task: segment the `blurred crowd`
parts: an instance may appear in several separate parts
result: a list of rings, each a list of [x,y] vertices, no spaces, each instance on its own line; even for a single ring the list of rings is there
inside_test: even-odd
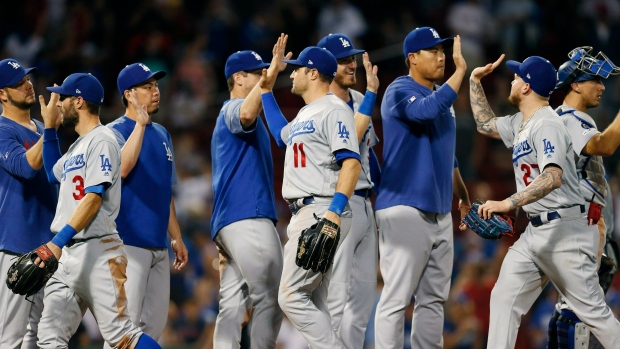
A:
[[[374,1],[320,0],[154,0],[132,1],[102,0],[22,0],[2,2],[0,13],[0,58],[13,57],[26,67],[36,66],[38,70],[32,75],[36,93],[46,94],[44,87],[60,82],[71,72],[88,72],[97,76],[106,89],[101,121],[106,124],[125,112],[116,87],[117,73],[127,64],[143,62],[153,70],[166,70],[169,76],[159,81],[162,96],[160,112],[152,118],[172,133],[178,177],[175,193],[176,208],[190,257],[190,264],[181,272],[172,270],[170,307],[167,327],[160,341],[166,348],[212,348],[212,334],[218,309],[218,254],[209,232],[212,203],[210,152],[211,134],[221,105],[228,97],[223,67],[228,55],[238,50],[253,49],[270,62],[272,47],[281,31],[290,35],[288,49],[296,56],[306,46],[315,45],[319,38],[329,33],[343,32],[353,39],[356,47],[367,50],[373,63],[378,65],[381,84],[378,98],[393,79],[406,73],[402,55],[402,41],[408,32],[418,26],[433,26],[443,36],[460,34],[469,70],[495,60],[503,52],[510,59],[521,60],[531,55],[539,55],[548,59],[557,67],[566,60],[569,51],[578,46],[592,46],[620,65],[620,0],[421,0],[405,2],[393,0]],[[488,327],[490,293],[507,249],[515,240],[484,241],[470,231],[462,232],[455,229],[455,260],[450,300],[446,305],[445,348],[483,348]],[[464,83],[454,107],[457,118],[457,157],[472,199],[503,199],[515,191],[510,152],[501,142],[477,135],[469,104],[468,85]],[[558,294],[549,286],[523,321],[516,348],[545,348],[548,321]],[[485,81],[492,107],[500,116],[517,112],[507,102],[512,74],[500,69]],[[591,111],[600,129],[604,129],[617,114],[620,104],[620,80],[612,78],[607,81],[601,105]],[[290,213],[280,194],[284,152],[273,146],[276,191],[279,219],[277,227],[284,243]],[[303,104],[302,99],[290,94],[290,81],[285,71],[275,93],[284,114],[290,119]],[[308,348],[303,339],[286,320],[282,328],[278,347],[287,349]],[[77,346],[98,345],[101,341],[92,318],[87,317],[73,344]],[[606,159],[609,180],[617,199],[616,208],[620,214],[620,154]],[[620,278],[616,278],[614,285],[607,295],[610,306],[620,317]],[[78,135],[60,129],[63,151]],[[374,327],[371,319],[366,337],[366,348],[373,348]],[[378,102],[372,119],[381,139],[381,121]],[[364,69],[358,69],[358,90],[365,91]],[[522,232],[527,222],[522,211],[517,217],[517,230]],[[556,94],[551,98],[551,106],[559,105],[563,97]],[[446,76],[451,75],[451,55],[448,51]],[[382,160],[380,144],[374,150]],[[620,219],[616,219],[616,230],[620,232]],[[36,106],[32,115],[39,118]],[[377,298],[382,290],[379,282]]]

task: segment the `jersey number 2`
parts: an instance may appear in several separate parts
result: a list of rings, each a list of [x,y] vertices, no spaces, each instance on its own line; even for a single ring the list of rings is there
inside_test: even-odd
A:
[[[296,144],[298,143],[294,143],[293,145],[294,157],[294,166],[295,168],[300,167],[306,167],[306,155],[304,151],[304,144],[302,143]]]
[[[531,165],[526,164],[522,164],[521,166],[521,170],[524,171],[523,180],[525,185],[528,186],[531,184],[532,180],[531,181],[532,175],[532,169],[534,169],[538,170],[539,168],[538,164],[529,164]]]
[[[79,176],[74,176],[72,182],[76,184],[73,194],[74,199],[76,200],[80,200],[85,196],[84,187],[84,181],[83,177]]]

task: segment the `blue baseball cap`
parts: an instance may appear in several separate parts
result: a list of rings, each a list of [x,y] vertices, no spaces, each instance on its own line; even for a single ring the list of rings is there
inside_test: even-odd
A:
[[[128,65],[120,71],[117,79],[117,83],[118,89],[120,94],[123,95],[125,90],[129,90],[133,86],[138,85],[152,78],[158,80],[166,76],[166,71],[160,71],[152,72],[145,64],[141,63],[134,63],[129,65]]]
[[[321,48],[325,48],[333,54],[336,59],[339,59],[359,54],[365,52],[365,50],[355,49],[351,40],[347,35],[343,34],[329,34],[321,39],[318,43],[317,46]]]
[[[75,73],[68,76],[63,82],[61,86],[47,87],[46,89],[51,92],[57,93],[61,95],[74,96],[80,96],[85,100],[100,105],[103,103],[104,95],[104,88],[96,77],[88,73]]]
[[[24,77],[32,71],[37,69],[34,67],[25,69],[14,59],[9,58],[4,60],[0,61],[0,88],[14,85],[21,81]]]
[[[507,61],[506,64],[510,70],[520,77],[531,86],[532,90],[542,97],[549,97],[554,90],[556,85],[557,73],[555,67],[545,58],[538,56],[531,56],[524,60],[522,63],[512,60]]]
[[[406,59],[409,53],[417,52],[423,49],[428,49],[442,43],[444,47],[450,47],[453,43],[453,38],[441,38],[436,30],[430,27],[420,27],[413,30],[406,36],[403,47],[403,52]]]
[[[243,51],[238,51],[230,55],[227,60],[225,66],[225,75],[227,80],[234,74],[241,71],[248,71],[260,69],[264,68],[269,67],[270,64],[263,61],[260,55],[254,51],[248,50]]]
[[[326,49],[315,46],[311,46],[306,48],[301,52],[296,60],[283,60],[283,62],[296,66],[301,66],[316,69],[321,73],[330,77],[334,77],[336,75],[338,63],[336,59],[332,53]]]

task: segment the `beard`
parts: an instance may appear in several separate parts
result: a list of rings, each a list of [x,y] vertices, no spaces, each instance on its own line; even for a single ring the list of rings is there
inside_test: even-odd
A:
[[[7,98],[10,104],[21,110],[28,110],[37,103],[34,101],[31,102],[27,101],[18,101],[14,100],[7,92]]]
[[[79,122],[79,116],[77,112],[72,105],[69,109],[65,109],[61,111],[63,116],[62,117],[62,125],[66,127],[76,127]]]
[[[518,108],[521,101],[521,99],[518,95],[514,95],[512,93],[508,98],[508,102],[513,106]]]
[[[344,88],[349,88],[353,87],[356,83],[356,77],[357,76],[353,75],[352,79],[349,79],[349,76],[344,74],[338,74],[334,79],[335,82],[340,86]]]

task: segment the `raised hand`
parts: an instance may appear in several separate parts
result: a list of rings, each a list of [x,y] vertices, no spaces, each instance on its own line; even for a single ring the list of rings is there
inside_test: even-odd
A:
[[[471,74],[470,79],[474,81],[474,82],[478,82],[484,77],[488,75],[496,69],[504,58],[505,56],[503,53],[494,63],[490,63],[482,67],[478,67],[473,70]]]
[[[379,80],[377,75],[378,71],[378,67],[375,65],[373,66],[369,59],[369,56],[367,52],[364,52],[362,58],[364,67],[366,72],[367,84],[367,90],[372,92],[377,93],[379,86]]]
[[[45,98],[41,95],[39,95],[39,101],[41,108],[41,114],[43,118],[44,122],[46,128],[53,128],[58,129],[61,122],[61,118],[59,116],[59,109],[57,105],[60,95],[57,93],[51,93],[50,99],[49,103],[45,104]],[[56,83],[54,86],[58,86]]]
[[[455,35],[457,36],[454,38],[453,49],[453,60],[455,64],[457,70],[462,70],[463,72],[467,70],[467,65],[461,51],[461,40],[459,35]]]
[[[288,39],[288,35],[281,34],[276,43],[272,51],[273,57],[271,62],[269,68],[263,70],[261,79],[259,83],[260,88],[264,92],[272,90],[278,75],[282,71],[286,68],[287,64],[282,59],[290,59],[292,56],[292,51],[285,55],[285,51],[286,45]]]
[[[128,101],[133,105],[136,112],[136,121],[138,124],[143,126],[148,124],[150,121],[150,116],[147,111],[147,105],[139,105],[137,98],[137,92],[134,88],[129,91],[130,97]]]

